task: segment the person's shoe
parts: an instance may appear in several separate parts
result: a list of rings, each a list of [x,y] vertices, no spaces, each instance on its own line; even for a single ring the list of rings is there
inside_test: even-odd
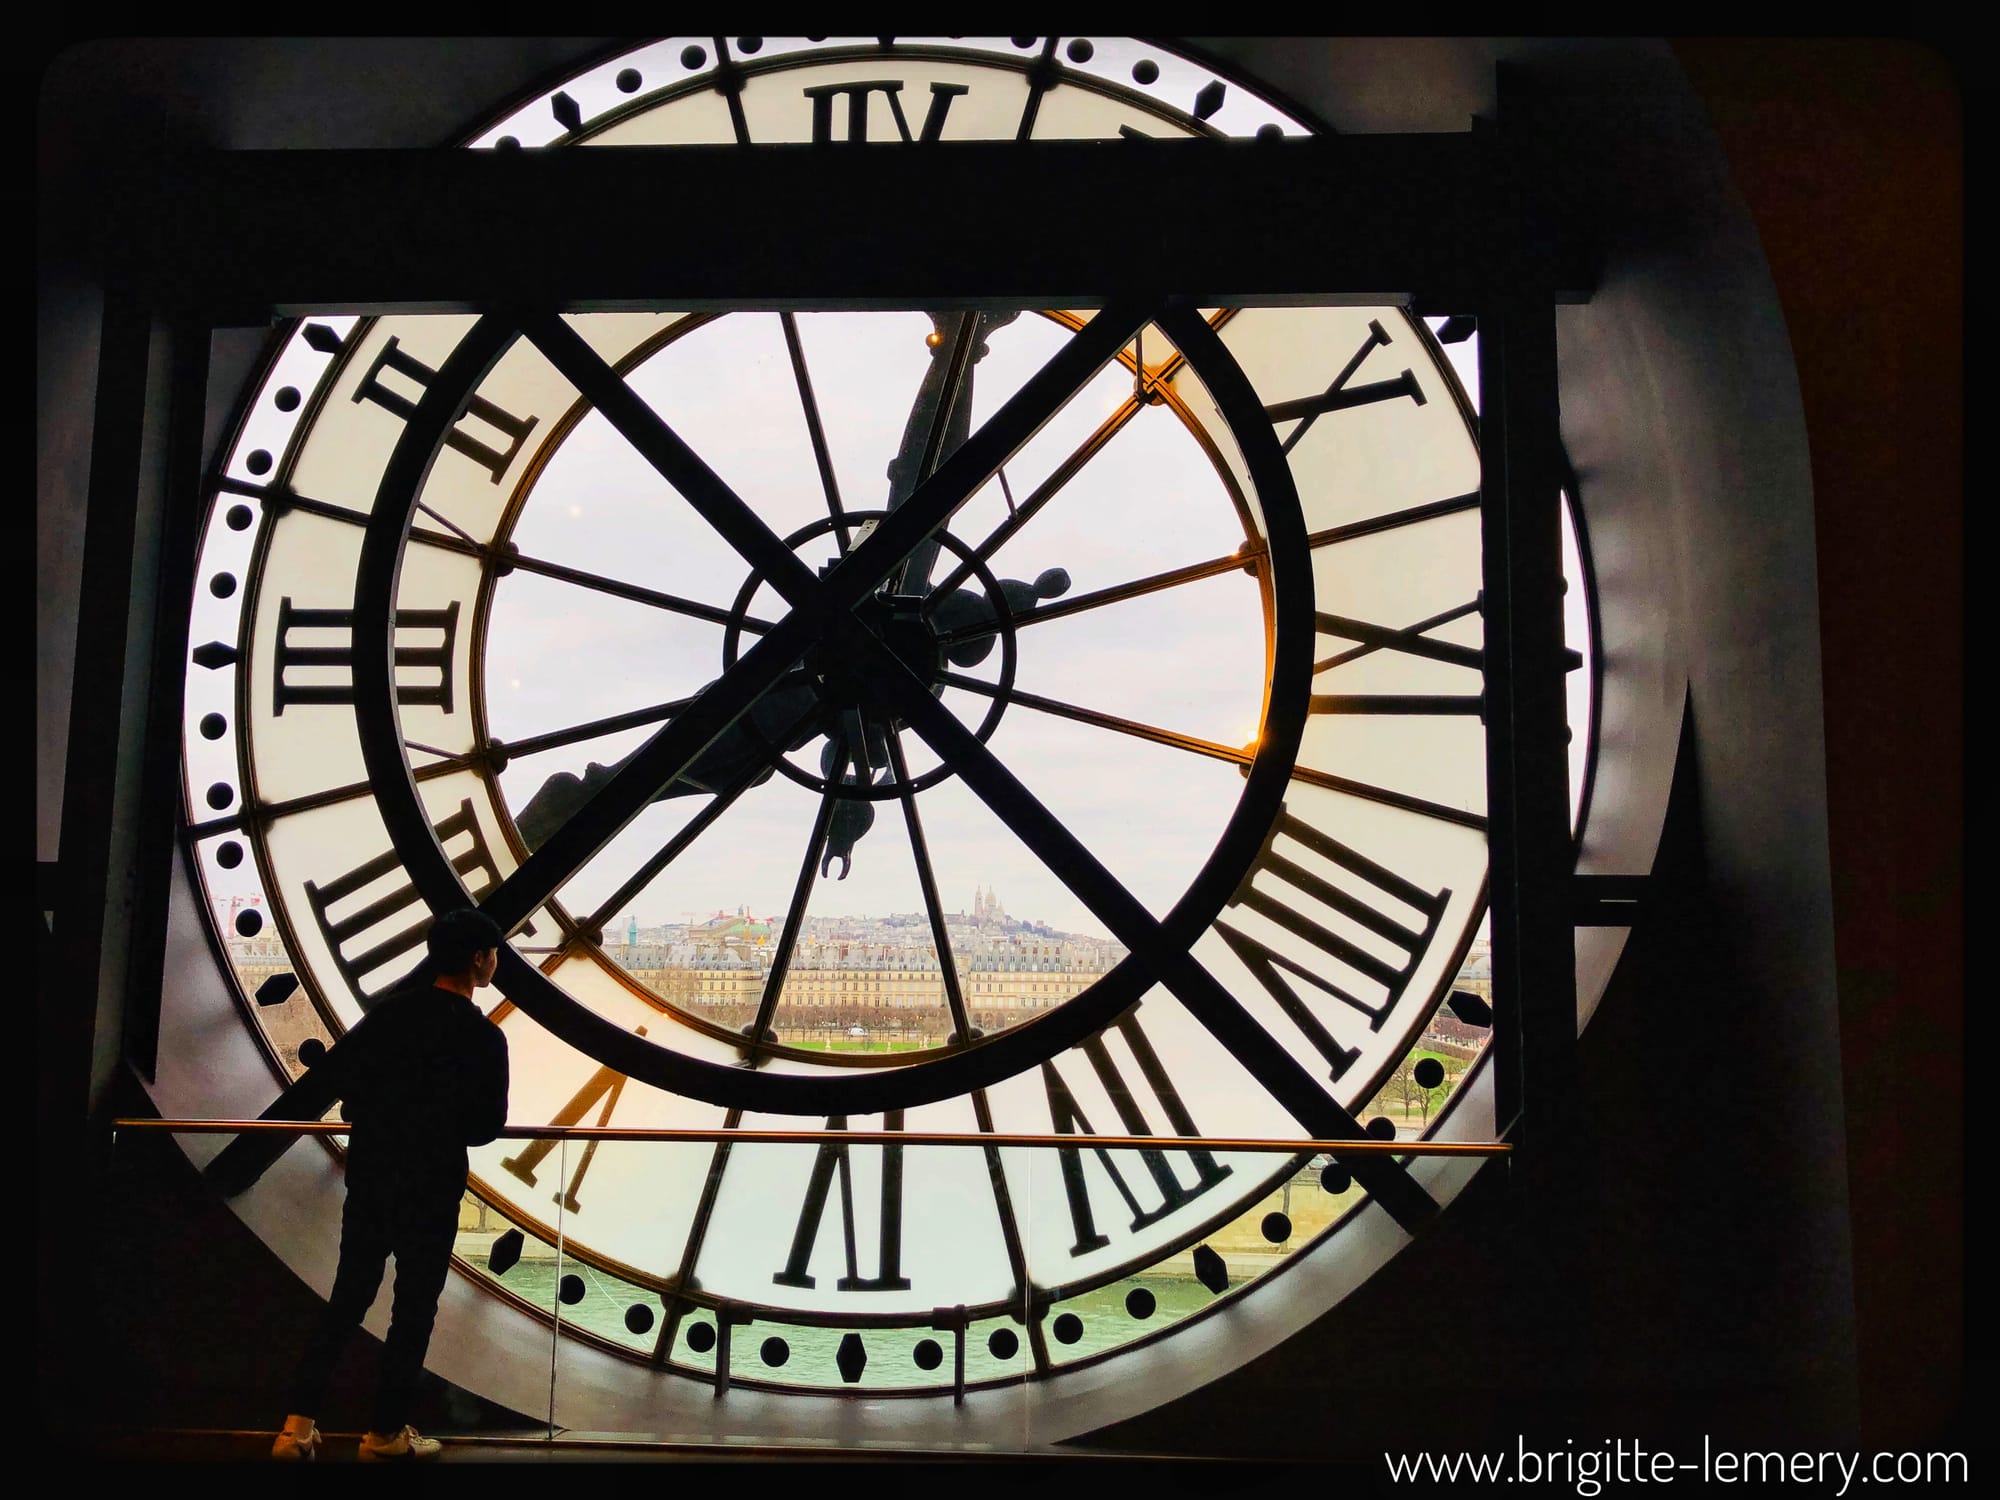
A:
[[[273,1445],[271,1457],[283,1461],[314,1461],[320,1441],[320,1435],[312,1418],[296,1414],[288,1416]]]
[[[406,1425],[390,1436],[370,1431],[361,1438],[357,1456],[360,1461],[395,1461],[408,1462],[436,1459],[442,1451],[441,1441],[421,1436],[411,1425]]]

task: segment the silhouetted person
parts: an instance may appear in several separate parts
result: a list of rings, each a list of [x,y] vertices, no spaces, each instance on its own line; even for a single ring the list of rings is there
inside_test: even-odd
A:
[[[313,1071],[328,1070],[351,1130],[345,1170],[346,1190],[338,1268],[328,1304],[304,1350],[296,1375],[288,1418],[272,1449],[276,1459],[311,1460],[320,1441],[315,1422],[333,1366],[378,1293],[387,1258],[396,1258],[392,1316],[380,1365],[373,1417],[357,1455],[364,1461],[435,1458],[441,1444],[417,1433],[407,1420],[450,1261],[468,1172],[467,1147],[495,1140],[508,1115],[508,1050],[502,1032],[473,1004],[473,991],[492,982],[503,932],[485,914],[469,909],[439,915],[427,936],[428,962],[411,981],[384,999],[326,1054]]]

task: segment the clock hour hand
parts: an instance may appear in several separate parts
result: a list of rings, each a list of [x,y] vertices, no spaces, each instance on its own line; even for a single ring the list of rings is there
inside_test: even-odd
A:
[[[898,452],[886,469],[890,489],[885,509],[894,510],[906,501],[933,469],[971,434],[972,365],[986,354],[985,336],[1019,316],[1018,311],[968,315],[931,312],[933,331],[927,340],[932,357],[906,421]],[[840,798],[832,812],[820,874],[829,877],[836,859],[841,865],[839,880],[850,874],[854,847],[876,822],[873,801],[861,798]],[[918,544],[884,584],[883,594],[911,596],[923,593],[940,544],[928,539]],[[886,778],[889,753],[883,728],[871,720],[865,727],[865,766],[839,771],[843,785],[877,784]],[[829,737],[822,750],[821,775],[831,779],[836,773],[834,740]],[[985,641],[959,648],[973,653],[962,665],[982,658],[990,648]],[[961,339],[974,340],[970,348],[960,349]],[[965,622],[977,618],[960,610]]]
[[[994,644],[998,628],[983,634],[973,633],[986,626],[997,626],[998,613],[984,591],[958,588],[940,602],[933,616],[933,625],[942,636],[968,631],[966,637],[944,646],[945,655],[955,666],[970,667],[985,659]],[[1057,598],[1066,593],[1072,584],[1066,569],[1052,567],[1039,574],[1032,584],[1016,579],[999,579],[999,588],[1012,618],[1017,621],[1032,612],[1041,601]]]
[[[795,673],[779,681],[693,761],[684,773],[654,795],[651,801],[709,792],[736,779],[757,762],[765,766],[748,784],[761,784],[773,773],[769,763],[774,747],[780,751],[798,748],[820,729],[814,722],[792,735],[790,744],[780,743],[788,730],[807,714],[817,697],[804,677]],[[567,771],[551,774],[516,816],[516,824],[530,852],[536,850],[610,781],[631,757],[607,765],[593,761],[581,776]]]
[[[898,453],[886,468],[890,486],[886,509],[893,510],[904,503],[933,469],[970,436],[973,383],[972,366],[986,355],[989,334],[1020,316],[1017,311],[967,315],[932,312],[933,333],[928,337],[932,358],[907,419]],[[886,592],[909,595],[923,592],[940,544],[928,538],[919,544],[892,576]],[[945,414],[945,428],[925,461],[941,411]],[[957,342],[968,335],[973,340],[971,348],[961,353]]]

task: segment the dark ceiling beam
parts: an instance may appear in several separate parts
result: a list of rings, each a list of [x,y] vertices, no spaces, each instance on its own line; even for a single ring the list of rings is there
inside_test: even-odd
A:
[[[1186,294],[1209,306],[1316,301],[1411,304],[1429,312],[1478,306],[1500,281],[1581,301],[1595,277],[1577,236],[1545,213],[1520,255],[1501,254],[1493,208],[1504,178],[1493,137],[1480,133],[1235,141],[1212,140],[884,145],[210,153],[151,168],[103,195],[98,247],[106,272],[225,322],[253,323],[319,311],[476,311],[520,302],[594,311],[659,304],[837,308],[1007,305],[1094,306],[1116,295]]]

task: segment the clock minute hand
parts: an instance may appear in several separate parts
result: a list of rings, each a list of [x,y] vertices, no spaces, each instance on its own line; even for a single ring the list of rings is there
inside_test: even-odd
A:
[[[739,719],[723,731],[684,771],[650,799],[657,802],[680,796],[711,793],[752,770],[752,764],[766,762],[772,745],[792,750],[805,740],[797,728],[815,701],[805,674],[795,670],[779,680]],[[631,758],[630,754],[608,765],[592,761],[581,775],[565,771],[551,773],[514,818],[527,849],[534,851],[596,795]],[[768,780],[773,770],[768,765],[748,783],[754,786]]]
[[[886,509],[898,508],[950,453],[971,434],[972,366],[987,353],[986,337],[1019,316],[1018,312],[948,314],[932,312],[931,361],[907,420],[899,451],[886,470],[890,485]],[[889,592],[906,595],[923,592],[940,544],[927,537],[914,548],[893,578]]]
[[[692,769],[700,757],[788,673],[810,646],[816,625],[809,612],[800,609],[787,617],[628,758],[501,883],[488,891],[480,906],[507,931],[519,925],[658,794]]]

